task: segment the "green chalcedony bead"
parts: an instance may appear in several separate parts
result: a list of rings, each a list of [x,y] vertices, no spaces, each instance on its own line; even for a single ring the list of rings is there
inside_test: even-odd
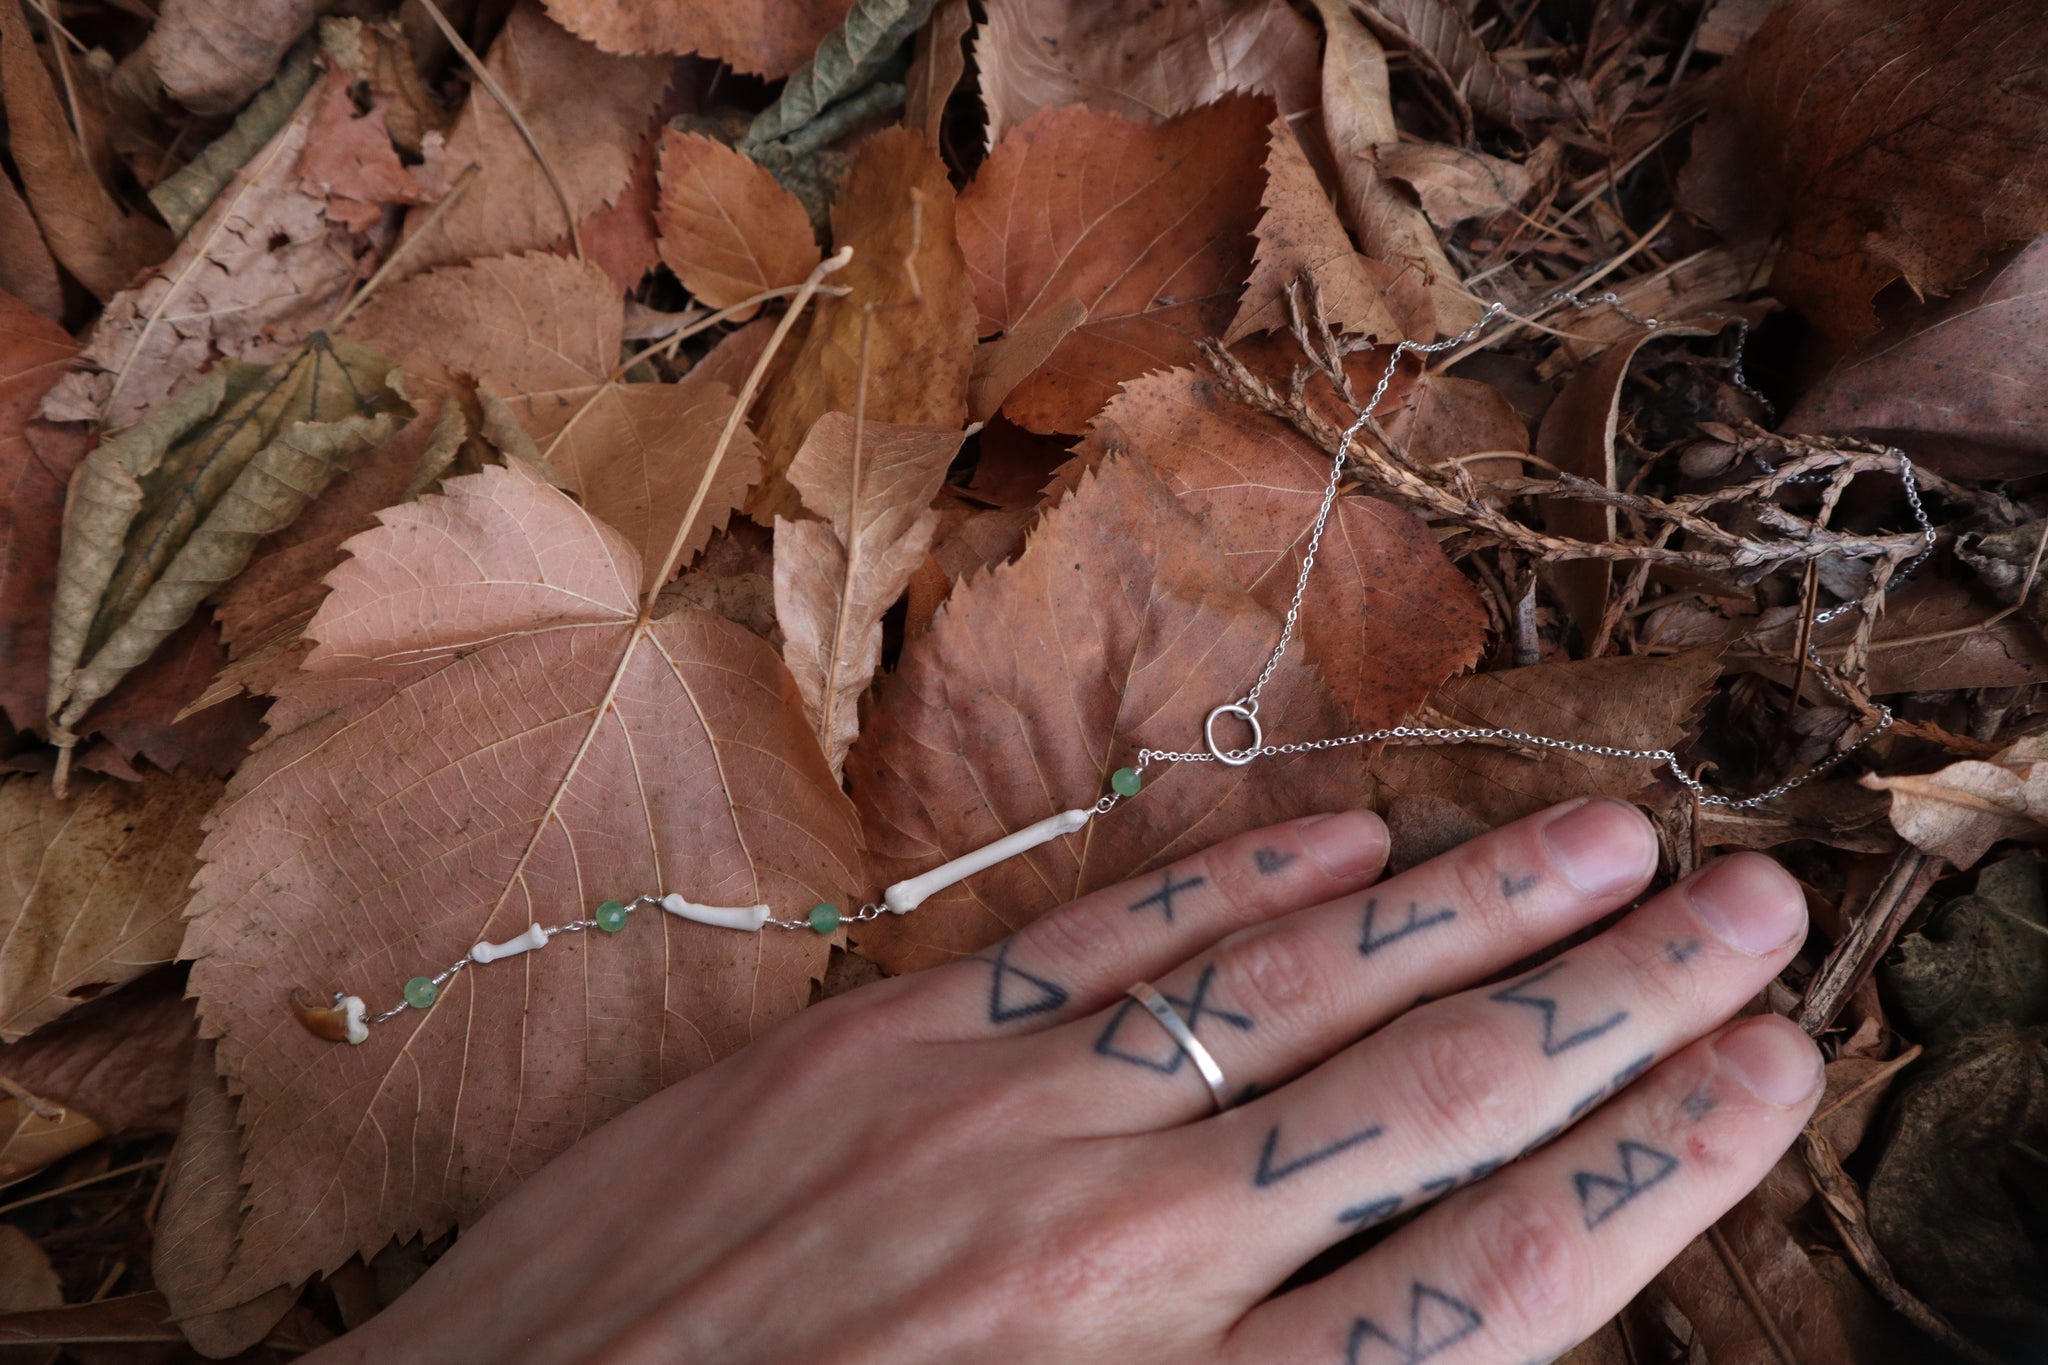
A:
[[[841,915],[837,906],[829,902],[821,902],[812,908],[808,916],[808,922],[811,928],[820,935],[829,934],[835,931],[840,923]]]
[[[1141,776],[1135,769],[1128,767],[1117,769],[1111,776],[1110,785],[1115,793],[1124,797],[1136,796],[1141,786]]]
[[[593,912],[593,918],[597,926],[602,930],[609,933],[616,933],[625,926],[628,916],[625,906],[617,900],[607,900],[599,905]]]
[[[413,978],[406,983],[403,994],[407,1004],[417,1009],[425,1009],[433,1005],[438,995],[438,987],[431,978],[422,976]]]

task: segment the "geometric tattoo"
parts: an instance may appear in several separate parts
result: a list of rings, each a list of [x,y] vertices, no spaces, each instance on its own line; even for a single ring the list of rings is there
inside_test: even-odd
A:
[[[1543,1019],[1542,1049],[1546,1056],[1552,1056],[1600,1036],[1628,1018],[1626,1011],[1617,1011],[1606,1018],[1561,1036],[1558,1031],[1558,1001],[1553,997],[1529,993],[1532,988],[1565,968],[1568,962],[1561,960],[1489,996],[1496,1001],[1521,1005],[1540,1011]]]
[[[1381,1135],[1382,1126],[1375,1124],[1325,1146],[1275,1164],[1274,1160],[1279,1138],[1279,1128],[1277,1124],[1270,1129],[1263,1146],[1254,1179],[1256,1187],[1264,1188],[1277,1183],[1304,1169]]]
[[[1015,941],[1006,938],[991,962],[994,969],[990,987],[988,1010],[990,1024],[998,1025],[1060,1008],[1068,1001],[1068,992],[1058,984],[1007,963],[1007,957]],[[1021,984],[1014,990],[1006,990],[1006,984],[1013,977]]]
[[[1377,932],[1378,902],[1376,898],[1368,898],[1364,908],[1363,930],[1358,949],[1361,955],[1370,955],[1390,944],[1422,930],[1455,919],[1456,911],[1450,908],[1442,908],[1423,916],[1417,903],[1411,900],[1405,921]]]
[[[1354,1321],[1347,1344],[1346,1365],[1416,1365],[1439,1354],[1481,1329],[1484,1318],[1468,1304],[1443,1290],[1418,1282],[1412,1282],[1405,1331],[1396,1336],[1363,1316]]]
[[[1173,922],[1173,898],[1178,893],[1206,885],[1206,878],[1198,875],[1176,883],[1170,869],[1164,872],[1162,886],[1159,890],[1136,901],[1128,907],[1130,911],[1135,912],[1150,906],[1158,906],[1167,922]]]
[[[1188,1056],[1168,1037],[1165,1056],[1158,1057],[1122,1050],[1114,1042],[1131,1012],[1144,1008],[1136,998],[1126,998],[1118,1007],[1094,1045],[1096,1054],[1121,1060],[1169,1075],[1177,1074]],[[1161,990],[1161,997],[1180,1010],[1184,1022],[1191,1033],[1198,1032],[1203,1017],[1212,1016],[1240,1031],[1252,1031],[1255,1022],[1247,1015],[1208,1005],[1206,1001],[1216,970],[1214,963],[1205,966],[1189,998],[1184,999]],[[1155,1020],[1153,1032],[1164,1035]]]
[[[1585,1228],[1591,1229],[1605,1220],[1646,1190],[1667,1178],[1678,1168],[1679,1162],[1674,1156],[1639,1142],[1624,1140],[1617,1145],[1621,1171],[1618,1176],[1582,1171],[1574,1175],[1574,1185],[1584,1216]]]

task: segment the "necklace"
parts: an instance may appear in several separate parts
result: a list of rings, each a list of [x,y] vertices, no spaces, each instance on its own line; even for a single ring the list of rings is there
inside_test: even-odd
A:
[[[459,973],[545,947],[558,937],[596,931],[608,935],[623,932],[635,911],[658,909],[694,922],[739,931],[774,929],[830,934],[844,925],[912,911],[933,894],[1049,841],[1075,832],[1141,792],[1146,771],[1155,764],[1218,763],[1234,767],[1269,758],[1371,744],[1490,742],[1659,765],[1700,804],[1744,811],[1762,806],[1825,773],[1890,729],[1895,715],[1880,703],[1862,735],[1823,761],[1763,791],[1740,797],[1714,792],[1685,770],[1674,750],[1617,747],[1505,728],[1392,726],[1340,736],[1267,743],[1259,717],[1260,696],[1285,656],[1301,620],[1306,591],[1354,444],[1383,400],[1407,354],[1429,355],[1466,345],[1508,311],[1495,301],[1463,332],[1435,343],[1399,342],[1393,348],[1376,385],[1337,445],[1277,641],[1255,681],[1243,695],[1209,710],[1202,731],[1203,748],[1177,751],[1140,748],[1133,765],[1113,772],[1108,791],[1093,802],[1048,817],[884,890],[880,900],[844,914],[832,903],[819,903],[802,919],[777,919],[766,904],[737,907],[698,904],[675,892],[604,901],[587,917],[548,927],[534,921],[526,931],[500,943],[478,942],[464,957],[438,972],[407,980],[399,1003],[373,1016],[362,997],[337,991],[325,1003],[303,990],[292,994],[292,1009],[306,1029],[323,1038],[361,1045],[374,1026],[431,1005]],[[1922,500],[1913,464],[1901,451],[1888,447],[1868,467],[1889,469],[1899,479],[1919,533],[1920,548],[1888,580],[1894,585],[1912,573],[1934,548],[1937,536]],[[1815,628],[1868,607],[1868,598],[1814,612],[1806,624],[1807,654],[1821,686],[1839,701],[1851,700],[1833,681],[1811,636]],[[1588,299],[1562,290],[1546,299],[1582,310],[1604,304],[1635,325],[1655,329],[1663,323],[1630,311],[1612,291]],[[1742,375],[1742,355],[1748,323],[1740,322],[1731,377],[1739,389],[1770,407]],[[1243,747],[1229,748],[1217,737],[1218,722],[1227,720],[1249,732]],[[1830,482],[1824,474],[1794,471],[1779,483]],[[1759,455],[1751,455],[1769,476],[1780,473]]]

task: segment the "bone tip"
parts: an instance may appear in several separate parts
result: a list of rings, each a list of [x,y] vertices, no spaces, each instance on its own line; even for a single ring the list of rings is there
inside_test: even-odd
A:
[[[360,997],[347,996],[340,1003],[344,1012],[345,1040],[352,1045],[360,1045],[367,1041],[369,1034],[366,1018],[366,1005]]]

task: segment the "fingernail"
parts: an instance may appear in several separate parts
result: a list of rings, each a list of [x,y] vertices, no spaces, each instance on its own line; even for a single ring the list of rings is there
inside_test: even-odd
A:
[[[1803,934],[1806,921],[1805,900],[1795,880],[1772,860],[1759,854],[1739,854],[1727,858],[1705,870],[1686,885],[1685,892],[1697,918],[1722,942],[1747,955],[1758,956],[1781,948],[1796,935]]]
[[[1632,806],[1618,800],[1607,798],[1587,803],[1554,816],[1540,831],[1540,837],[1553,863],[1579,892],[1589,895],[1610,893],[1642,883],[1650,874],[1656,850],[1654,836],[1645,818]]]
[[[1332,876],[1344,877],[1371,870],[1383,859],[1386,846],[1385,825],[1376,814],[1364,809],[1310,817],[1297,828],[1298,837],[1309,854]]]
[[[1823,1076],[1820,1052],[1805,1033],[1787,1021],[1766,1017],[1740,1023],[1717,1039],[1714,1047],[1724,1069],[1756,1097],[1778,1107],[1792,1106],[1811,1097],[1821,1084]]]

